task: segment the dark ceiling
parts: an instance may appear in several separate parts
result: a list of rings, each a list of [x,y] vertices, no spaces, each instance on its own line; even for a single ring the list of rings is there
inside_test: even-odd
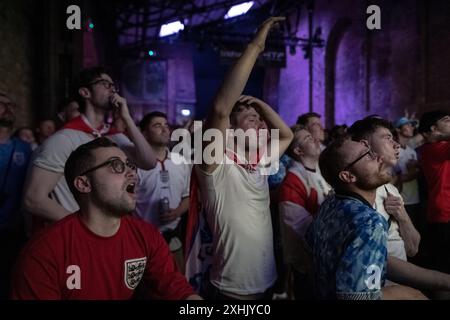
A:
[[[234,5],[246,2],[246,0],[193,0],[189,1],[173,0],[136,0],[138,1],[115,2],[116,24],[119,46],[123,48],[141,46],[146,46],[151,43],[174,41],[182,36],[185,40],[187,35],[195,32],[204,34],[209,33],[220,39],[224,37],[232,37],[239,41],[247,41],[246,37],[249,33],[245,28],[239,32],[234,31],[229,27],[237,23],[248,25],[254,28],[269,16],[288,16],[292,17],[284,27],[284,38],[288,40],[296,37],[297,29],[298,21],[302,9],[306,9],[308,4],[303,0],[286,0],[282,1],[272,0],[254,0],[253,5],[247,14],[233,18],[225,20],[224,17],[228,10]],[[161,25],[178,20],[184,23],[185,30],[176,36],[171,37],[159,38]]]

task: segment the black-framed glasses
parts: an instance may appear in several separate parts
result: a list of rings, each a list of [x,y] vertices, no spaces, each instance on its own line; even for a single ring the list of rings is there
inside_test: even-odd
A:
[[[371,146],[366,146],[368,147],[368,151],[364,153],[356,159],[346,166],[343,170],[344,171],[348,170],[351,167],[366,156],[369,155],[371,159],[375,159],[377,156],[375,152],[369,147]]]
[[[115,173],[120,174],[124,173],[125,172],[125,168],[128,167],[134,171],[136,172],[137,171],[137,167],[133,162],[128,159],[124,162],[119,158],[118,157],[114,157],[94,167],[83,172],[80,176],[85,175],[98,169],[105,166],[111,166],[111,167]]]
[[[111,89],[111,87],[114,91],[118,92],[118,89],[114,83],[109,81],[105,79],[99,79],[90,83],[89,86],[92,86],[100,83],[107,89]]]

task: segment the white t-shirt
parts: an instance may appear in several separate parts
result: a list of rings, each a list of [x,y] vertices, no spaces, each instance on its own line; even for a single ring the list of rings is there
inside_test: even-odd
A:
[[[242,295],[246,295],[262,293],[274,284],[277,276],[274,257],[272,223],[269,207],[270,203],[267,176],[260,173],[259,168],[255,171],[248,171],[239,165],[233,164],[221,164],[210,174],[204,172],[197,167],[196,172],[203,206],[208,224],[213,235],[213,260],[210,275],[210,282],[221,291]]]
[[[402,238],[399,231],[399,226],[396,220],[392,217],[390,221],[390,226],[388,232],[388,241],[387,243],[388,255],[393,256],[405,261],[407,260],[406,252],[403,239]],[[396,187],[389,183],[384,185],[377,188],[376,193],[376,198],[375,202],[374,209],[379,213],[389,222],[390,216],[386,211],[384,207],[384,200],[387,196],[386,188],[392,196],[401,197]]]
[[[66,161],[71,153],[79,146],[95,139],[93,135],[81,131],[70,129],[62,129],[51,136],[35,151],[36,155],[33,164],[40,168],[57,173],[62,175],[54,189],[50,194],[51,198],[55,200],[68,211],[75,212],[80,209],[72,194],[68,186],[64,176],[64,169]],[[134,145],[125,135],[120,133],[107,136],[112,139],[120,148],[127,148]]]
[[[420,203],[419,193],[418,188],[418,183],[416,179],[410,181],[402,183],[402,189],[401,194],[403,198],[405,205],[411,205]],[[401,146],[400,150],[399,159],[396,167],[396,171],[405,174],[408,172],[406,164],[407,165],[408,161],[413,160],[417,160],[417,154],[415,150],[408,146],[404,150]]]
[[[182,199],[189,196],[189,186],[191,170],[191,165],[187,164],[185,159],[180,155],[176,153],[172,153],[168,152],[167,157],[163,162],[158,161],[156,167],[150,170],[138,170],[138,178],[136,214],[159,228],[161,232],[171,229],[175,229],[180,221],[180,217],[166,225],[162,225],[159,220],[160,210],[160,201],[166,196],[169,201],[169,206],[172,210],[178,207]],[[168,176],[162,172],[167,170]],[[168,177],[167,181],[165,177]]]

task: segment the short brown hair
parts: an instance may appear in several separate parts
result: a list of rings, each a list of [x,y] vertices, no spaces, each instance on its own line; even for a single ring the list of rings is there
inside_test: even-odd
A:
[[[239,102],[236,102],[231,112],[229,117],[230,119],[230,123],[232,126],[236,126],[237,122],[237,115],[245,109],[249,109],[249,108],[253,107],[253,106],[249,104],[245,104],[238,101]]]
[[[347,129],[348,135],[349,133],[354,141],[360,141],[368,138],[379,128],[385,128],[389,130],[394,136],[395,130],[392,124],[388,121],[384,119],[371,116],[361,119],[352,124],[352,126]]]
[[[83,87],[89,88],[92,82],[101,77],[102,74],[110,75],[109,70],[104,67],[97,66],[95,67],[87,68],[82,70],[78,76],[76,80],[76,85],[74,89],[73,96],[76,98],[74,99],[79,105],[79,110],[83,113],[85,110],[85,101],[83,97],[79,94],[78,90]]]
[[[295,135],[298,131],[303,130],[307,130],[307,129],[304,125],[298,124],[296,124],[290,128],[292,132],[294,135],[294,137],[289,146],[286,152],[286,154],[292,158],[295,158],[295,155],[293,151],[298,145],[298,143],[295,139]]]
[[[64,170],[64,174],[65,178],[70,190],[76,199],[79,193],[74,185],[74,181],[77,176],[93,167],[95,163],[95,158],[92,153],[92,151],[100,148],[115,147],[118,145],[108,138],[102,137],[91,141],[85,144],[81,145],[72,152],[66,162]]]
[[[148,126],[152,119],[158,117],[164,118],[168,121],[167,116],[165,113],[158,111],[153,111],[155,112],[151,112],[145,115],[139,123],[139,128],[140,126],[141,131],[144,131]]]
[[[310,112],[303,114],[299,116],[296,123],[302,125],[307,126],[308,122],[310,118],[321,118],[321,115],[317,113],[313,112]]]
[[[350,140],[350,136],[348,134],[339,137],[327,146],[322,152],[319,158],[319,165],[322,175],[325,179],[333,188],[337,189],[343,185],[339,177],[339,173],[342,171],[345,166],[344,158],[344,154],[341,150],[342,146],[345,142],[345,141]]]
[[[449,112],[442,110],[434,110],[436,111],[431,111],[423,114],[420,120],[419,129],[417,130],[421,133],[426,133],[431,132],[431,128],[434,124],[435,126],[437,122],[438,121],[446,116],[449,116],[450,114]]]

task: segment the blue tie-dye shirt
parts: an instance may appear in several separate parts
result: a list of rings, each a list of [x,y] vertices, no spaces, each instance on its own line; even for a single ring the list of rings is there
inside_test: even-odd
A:
[[[355,194],[347,194],[345,195],[331,195],[322,203],[317,216],[308,231],[307,240],[312,249],[314,272],[314,282],[315,292],[318,298],[323,299],[381,299],[381,288],[384,284],[386,271],[387,246],[387,224],[381,215],[377,213],[367,201]]]

